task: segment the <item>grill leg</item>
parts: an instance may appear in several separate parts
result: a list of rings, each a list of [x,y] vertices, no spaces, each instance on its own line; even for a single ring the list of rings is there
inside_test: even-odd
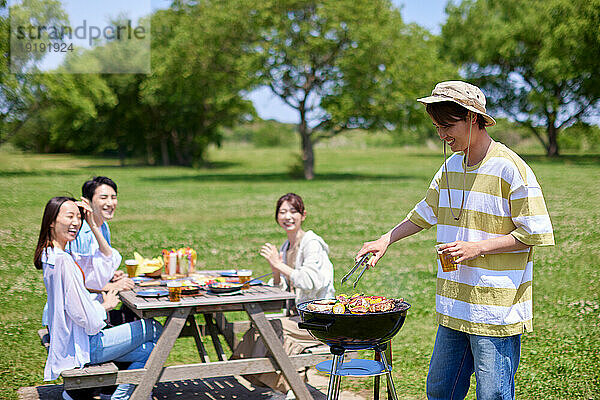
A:
[[[338,400],[341,387],[341,375],[336,375],[335,378],[335,396],[334,400]],[[343,354],[339,356],[338,364],[337,368],[341,368],[341,367],[344,361],[344,354]]]
[[[374,377],[374,385],[373,400],[379,400],[380,380],[380,376],[378,375]],[[381,361],[380,352],[375,349],[374,356],[374,360],[377,361]]]
[[[385,353],[385,351],[380,351],[381,360],[384,365],[386,372],[387,383],[388,393],[392,400],[398,400],[397,394],[394,385],[391,372],[389,369],[389,367]]]
[[[340,388],[341,377],[338,373],[338,368],[342,365],[344,357],[344,348],[332,347],[330,350],[334,356],[332,362],[332,366],[329,383],[328,389],[327,400],[338,400]]]

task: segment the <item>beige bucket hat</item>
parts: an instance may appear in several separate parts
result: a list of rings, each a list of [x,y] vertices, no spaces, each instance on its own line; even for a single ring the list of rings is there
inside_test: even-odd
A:
[[[416,100],[424,104],[429,104],[439,102],[450,101],[458,104],[469,110],[482,115],[486,122],[485,126],[492,126],[497,123],[491,116],[486,113],[486,99],[484,94],[478,87],[463,81],[446,81],[437,84],[433,90],[431,96],[420,98]]]

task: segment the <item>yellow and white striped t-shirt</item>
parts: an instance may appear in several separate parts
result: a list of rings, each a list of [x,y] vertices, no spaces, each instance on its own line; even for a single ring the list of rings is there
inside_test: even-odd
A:
[[[483,160],[476,165],[467,167],[464,209],[459,221],[455,220],[450,212],[445,171],[443,165],[433,179],[425,197],[408,215],[408,220],[425,229],[437,224],[437,243],[445,243],[459,240],[473,242],[511,234],[522,243],[532,246],[554,245],[552,226],[545,204],[541,189],[532,170],[518,155],[500,143],[492,142],[492,146]],[[438,260],[436,307],[438,323],[449,328],[472,334],[492,336],[509,336],[532,330],[532,288],[533,248],[526,250],[487,255],[461,263],[455,272],[443,272]],[[464,153],[454,153],[447,161],[447,167],[452,209],[457,217],[462,200]]]

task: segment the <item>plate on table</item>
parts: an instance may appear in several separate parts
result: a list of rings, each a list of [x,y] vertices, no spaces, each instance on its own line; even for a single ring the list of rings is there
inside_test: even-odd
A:
[[[136,291],[136,295],[141,297],[156,298],[166,296],[169,294],[168,290],[162,289],[147,289],[149,290],[145,290],[137,292]]]
[[[136,276],[131,278],[132,280],[135,284],[139,284],[139,283],[153,280],[152,278],[140,276]]]
[[[220,283],[215,283],[208,285],[209,290],[215,293],[231,293],[235,292],[240,291],[243,285],[242,284],[230,283],[224,283],[218,282]]]
[[[237,277],[237,271],[235,270],[225,270],[223,271],[219,271],[219,275],[223,277]]]

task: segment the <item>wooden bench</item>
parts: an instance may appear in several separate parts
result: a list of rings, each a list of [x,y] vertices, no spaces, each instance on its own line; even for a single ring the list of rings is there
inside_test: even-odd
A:
[[[83,368],[77,368],[63,371],[61,374],[64,384],[64,389],[68,390],[86,387],[93,387],[116,385],[118,368],[113,362],[108,362],[101,364],[87,366]],[[50,344],[50,337],[46,327],[37,331],[42,344],[48,352]]]
[[[66,390],[115,385],[120,384],[118,375],[119,369],[112,361],[98,365],[94,365],[62,371],[61,376]],[[250,321],[228,321],[222,313],[216,313],[212,315],[219,334],[222,334],[232,351],[239,342],[237,335],[249,329],[251,325]],[[307,349],[306,354],[296,357],[303,368],[308,368],[324,360],[330,353],[328,346],[324,345]],[[38,335],[43,346],[48,350],[50,343],[50,338],[47,328],[38,330]],[[191,320],[195,322],[192,317],[187,323],[182,336],[192,336]],[[197,324],[198,333],[202,336],[206,335],[210,332],[206,325]],[[268,319],[282,318],[283,314],[267,314]],[[356,358],[357,352],[347,352],[348,356]],[[203,363],[210,362],[207,356],[202,359]],[[214,368],[218,368],[219,362],[213,363]],[[216,351],[224,356],[222,349]],[[167,368],[167,370],[176,369],[177,366]],[[257,359],[258,363],[263,359]],[[136,371],[130,371],[133,375]]]

